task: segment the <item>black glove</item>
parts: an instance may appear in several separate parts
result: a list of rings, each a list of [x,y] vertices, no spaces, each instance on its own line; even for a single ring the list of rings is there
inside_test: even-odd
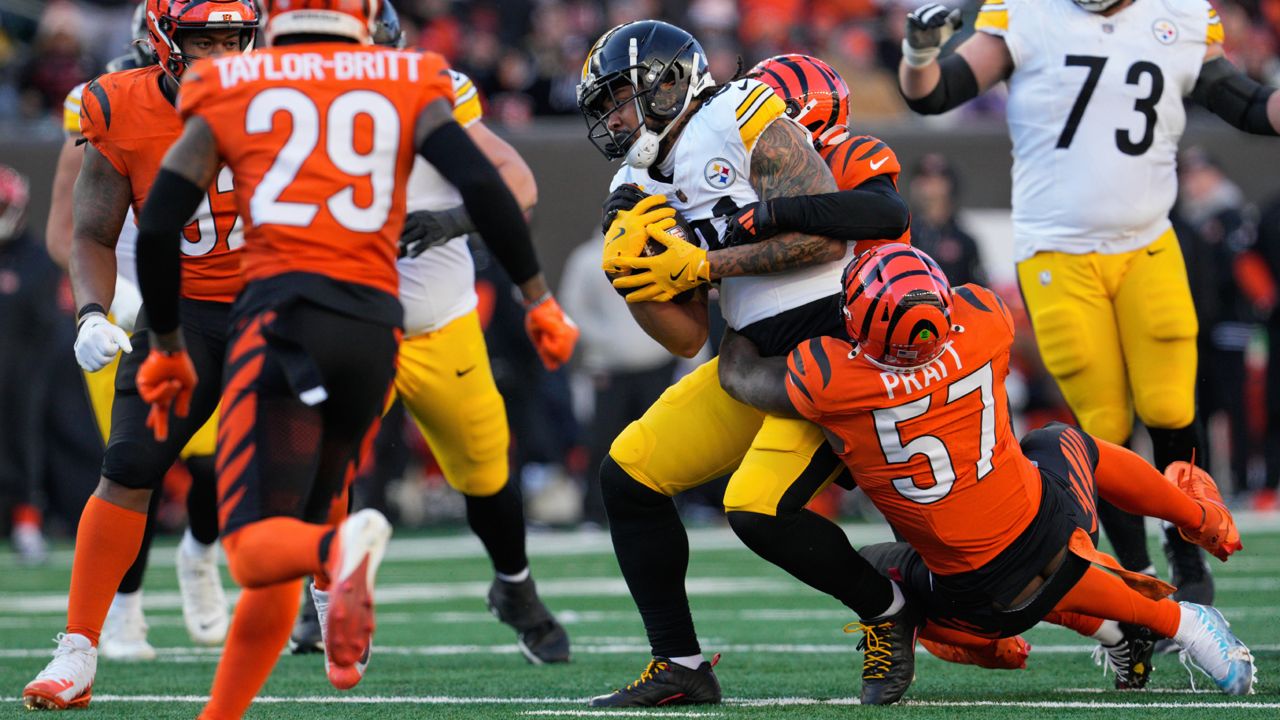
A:
[[[625,210],[630,210],[640,201],[649,195],[644,192],[635,184],[628,183],[620,186],[611,193],[606,199],[603,206],[603,214],[601,228],[602,233],[607,233],[608,229],[612,224],[618,212]]]
[[[463,205],[443,210],[428,210],[412,212],[407,215],[399,243],[400,247],[399,257],[416,257],[429,248],[441,245],[450,240],[474,232],[475,228]]]
[[[902,46],[904,59],[911,67],[920,67],[935,61],[940,53],[942,47],[962,25],[961,12],[959,8],[952,9],[938,3],[930,3],[915,9],[906,17],[906,30]]]
[[[760,201],[747,205],[730,218],[723,232],[722,240],[724,247],[730,247],[755,243],[769,238],[777,234],[779,230],[775,223],[770,201]]]

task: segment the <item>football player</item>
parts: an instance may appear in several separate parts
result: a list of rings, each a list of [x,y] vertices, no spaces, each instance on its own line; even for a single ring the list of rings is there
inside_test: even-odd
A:
[[[717,86],[708,73],[702,46],[685,30],[657,21],[640,21],[612,28],[595,43],[584,64],[578,102],[588,122],[590,140],[610,159],[624,159],[607,203],[604,264],[640,326],[673,353],[691,358],[708,335],[707,292],[710,281],[720,282],[720,305],[728,323],[780,354],[803,339],[838,330],[836,282],[850,250],[844,240],[787,232],[757,243],[727,246],[724,241],[730,221],[748,204],[796,195],[832,194],[837,188],[808,131],[787,116],[786,103],[765,83],[748,77]],[[750,548],[810,585],[834,596],[867,622],[869,645],[893,649],[887,662],[863,666],[863,703],[893,702],[912,678],[916,621],[899,590],[856,553],[839,527],[803,507],[842,471],[816,425],[765,415],[735,401],[720,388],[714,359],[679,381],[615,440],[599,474],[617,560],[646,627],[654,658],[637,681],[590,702],[601,707],[720,702],[720,687],[699,646],[683,586],[689,545],[671,496],[732,471],[724,502],[731,526]],[[898,237],[907,229],[907,208],[886,179],[878,192],[866,193],[877,217],[891,218],[875,237]],[[696,235],[687,242],[671,234],[677,209]],[[663,246],[661,254],[641,256],[651,238]],[[819,212],[824,205],[810,201],[805,209]],[[649,194],[630,207],[637,194]]]
[[[1144,574],[1128,571],[1096,549],[1098,495],[1127,511],[1160,518],[1176,526],[1181,536],[1225,560],[1242,546],[1232,518],[1209,474],[1185,462],[1174,462],[1163,476],[1131,451],[1057,422],[1025,436],[1020,447],[1012,431],[1005,387],[1014,324],[1007,309],[997,295],[975,284],[951,288],[938,265],[923,252],[902,244],[886,244],[853,260],[843,275],[843,316],[849,341],[832,336],[801,342],[786,358],[762,358],[750,338],[731,332],[722,349],[744,373],[730,380],[737,396],[768,412],[803,417],[820,425],[860,486],[906,540],[862,549],[882,570],[900,577],[911,600],[925,608],[930,621],[976,633],[1005,636],[1026,630],[1053,611],[1140,625],[1173,642],[1227,694],[1250,693],[1255,673],[1252,656],[1215,608],[1165,598],[1174,588]],[[1093,565],[1118,571],[1119,578]]]
[[[192,391],[202,386],[184,347],[176,234],[216,176],[221,161],[236,175],[236,202],[247,222],[242,266],[247,283],[236,304],[224,381],[218,441],[219,511],[230,573],[243,588],[203,718],[238,718],[246,711],[286,643],[304,575],[320,576],[329,586],[326,640],[331,682],[340,687],[355,685],[372,640],[375,575],[391,534],[384,516],[368,508],[349,516],[336,528],[326,521],[335,502],[345,502],[348,482],[369,446],[394,377],[403,313],[398,297],[397,242],[404,223],[408,180],[416,151],[456,188],[477,228],[531,306],[559,316],[543,277],[520,208],[499,174],[452,117],[452,79],[440,55],[369,46],[380,1],[266,0],[268,48],[248,55],[204,60],[189,69],[179,106],[186,128],[165,158],[159,177],[139,216],[138,267],[140,289],[150,316],[154,346],[137,377],[161,435],[170,418],[187,415]],[[554,327],[537,328],[553,335],[568,324],[558,316]]]
[[[1008,118],[1013,145],[1013,226],[1018,278],[1042,356],[1083,430],[1110,443],[1123,444],[1130,438],[1134,411],[1150,431],[1157,468],[1191,459],[1199,434],[1194,398],[1197,322],[1181,253],[1168,216],[1176,194],[1175,153],[1185,122],[1184,97],[1189,97],[1245,132],[1275,136],[1280,125],[1280,95],[1246,77],[1223,56],[1223,24],[1207,0],[1174,3],[1125,0],[987,0],[977,15],[974,34],[940,60],[940,48],[960,25],[960,13],[936,4],[923,5],[908,16],[899,76],[902,93],[916,113],[935,114],[954,108],[1006,79],[1009,87]],[[1211,604],[1213,584],[1201,552],[1168,527],[1166,548],[1179,598]],[[1105,504],[1100,510],[1108,533],[1125,567],[1152,572],[1141,518],[1119,514]]]
[[[189,522],[175,559],[184,620],[190,638],[200,645],[219,645],[225,637],[228,621],[227,603],[217,568],[216,481],[212,470],[216,419],[210,418],[179,453],[192,477],[186,504]],[[102,625],[98,645],[99,655],[111,659],[154,660],[156,652],[147,640],[147,625],[142,609],[141,587],[155,528],[155,509],[161,494],[153,493],[143,537],[134,563],[124,575]],[[65,269],[72,251],[74,186],[85,156],[80,117],[85,82],[71,90],[64,104],[64,129],[67,136],[59,155],[45,240],[51,257]],[[135,223],[131,207],[124,219],[115,248],[117,280],[106,320],[130,334],[142,301],[137,291],[134,259]],[[110,438],[110,423],[119,353],[114,352],[106,366],[99,365],[111,345],[97,352],[91,340],[99,337],[90,330],[76,346],[92,409],[105,444]],[[141,68],[156,63],[147,28],[145,1],[134,10],[134,41],[129,52],[108,62],[107,72]]]
[[[477,311],[474,265],[465,236],[475,229],[457,192],[427,161],[416,158],[407,191],[407,217],[401,239],[408,255],[397,262],[400,278],[399,296],[405,311],[405,335],[398,354],[395,390],[416,422],[450,484],[464,494],[468,522],[489,553],[496,575],[488,595],[488,607],[500,620],[516,629],[519,648],[530,663],[567,662],[570,654],[568,635],[538,597],[526,554],[523,503],[516,485],[508,482],[509,431],[503,401],[495,385]],[[484,125],[478,91],[467,76],[451,69],[454,117],[500,173],[525,212],[536,204],[537,188],[531,171],[515,150]],[[382,3],[373,42],[390,47],[403,47],[403,34],[392,4]],[[540,345],[536,348],[550,371],[566,361],[572,350],[577,328],[566,327],[557,346]],[[311,590],[322,630],[327,612],[327,593],[314,585]],[[552,310],[555,300],[543,310],[532,310],[531,317]],[[545,322],[555,323],[562,314],[553,312]]]
[[[187,64],[199,58],[240,53],[252,46],[259,20],[250,0],[148,0],[148,29],[158,65],[104,75],[86,85],[80,119],[81,131],[88,142],[75,188],[75,224],[70,253],[71,280],[79,308],[76,354],[83,368],[100,371],[122,350],[128,351],[116,376],[110,431],[99,484],[83,510],[78,527],[65,634],[60,634],[52,662],[23,690],[24,703],[30,708],[63,709],[88,705],[96,669],[98,640],[114,592],[139,554],[151,497],[182,448],[213,413],[219,397],[215,387],[202,387],[191,400],[189,413],[173,424],[172,432],[152,436],[148,406],[134,380],[148,345],[149,307],[140,312],[132,339],[107,318],[116,283],[116,244],[129,207],[139,210],[160,169],[163,150],[181,134],[182,124],[173,104]],[[217,185],[201,195],[200,208],[184,217],[181,250],[189,356],[208,378],[221,375],[231,302],[242,285],[238,250],[243,241],[228,172],[222,172]],[[215,567],[207,586],[217,583]],[[213,548],[204,548],[210,562]]]

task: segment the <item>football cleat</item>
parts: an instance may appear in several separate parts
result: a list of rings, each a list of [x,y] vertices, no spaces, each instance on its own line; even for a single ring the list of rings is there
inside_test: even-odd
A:
[[[721,687],[712,669],[721,657],[718,653],[709,661],[704,661],[695,671],[663,657],[653,657],[639,678],[625,687],[608,694],[595,697],[589,701],[588,706],[601,708],[654,707],[681,704],[719,704],[722,698]]]
[[[519,583],[512,583],[495,578],[487,595],[487,605],[491,613],[501,621],[516,630],[518,648],[531,664],[557,663],[568,662],[570,658],[570,643],[568,634],[539,598],[534,581],[530,577]]]
[[[1115,673],[1114,686],[1116,690],[1135,690],[1145,688],[1153,669],[1152,662],[1156,641],[1154,634],[1147,628],[1126,623],[1119,623],[1124,636],[1122,640],[1113,645],[1100,645],[1095,648],[1093,656],[1095,664],[1104,665],[1104,672],[1108,669]]]
[[[914,678],[915,645],[921,621],[908,605],[892,615],[868,623],[860,622],[850,623],[843,628],[846,633],[862,631],[863,635],[858,644],[858,648],[864,651],[860,700],[862,705],[885,705],[894,703],[904,695]]]
[[[86,636],[78,634],[59,633],[56,639],[57,645],[51,661],[23,690],[23,703],[28,710],[60,710],[86,708],[90,704],[93,681],[95,677],[98,652]]]
[[[365,653],[354,665],[346,667],[336,665],[331,662],[324,644],[324,629],[327,625],[330,600],[328,591],[321,591],[311,584],[308,604],[312,609],[316,619],[316,626],[320,629],[321,639],[321,649],[325,651],[325,665],[327,678],[336,689],[345,690],[353,688],[361,681],[366,670],[371,656],[372,643],[366,648]]]
[[[391,528],[385,517],[375,509],[365,509],[351,515],[339,527],[334,536],[329,559],[330,590],[326,622],[323,623],[327,656],[333,664],[345,668],[352,668],[366,656],[375,627],[373,599],[376,573],[385,553],[391,534]]]
[[[942,660],[958,664],[971,665],[988,669],[1026,669],[1026,662],[1032,646],[1020,636],[992,640],[985,648],[971,648],[927,639],[920,637],[919,642],[929,653]]]
[[[291,634],[289,644],[292,654],[298,655],[303,654],[320,653],[324,651],[323,628],[319,619],[312,591],[314,586],[309,583],[307,591],[303,592],[302,607]]]
[[[1183,621],[1187,622],[1189,612],[1195,625],[1191,632],[1191,637],[1182,647],[1180,655],[1183,663],[1194,667],[1210,677],[1221,691],[1229,695],[1244,695],[1252,693],[1256,678],[1256,667],[1251,652],[1230,630],[1230,625],[1216,608],[1191,603],[1183,602]]]
[[[181,597],[184,622],[189,636],[194,643],[207,646],[219,646],[225,641],[229,625],[228,604],[219,573],[216,548],[211,548],[201,556],[194,556],[184,551],[184,546],[180,544],[176,554],[176,569]]]
[[[1201,507],[1203,515],[1199,526],[1195,528],[1178,528],[1182,539],[1200,546],[1224,562],[1231,554],[1243,548],[1238,530],[1212,477],[1202,469],[1186,462],[1178,461],[1170,464],[1165,471],[1165,476]]]
[[[96,651],[105,659],[120,661],[151,661],[157,657],[157,653],[147,638],[149,628],[142,610],[140,597],[134,597],[129,601],[121,602],[122,595],[117,594],[104,621]]]

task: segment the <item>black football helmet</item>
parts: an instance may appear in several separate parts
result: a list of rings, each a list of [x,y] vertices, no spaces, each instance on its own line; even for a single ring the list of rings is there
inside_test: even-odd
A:
[[[111,72],[146,67],[156,63],[155,55],[150,45],[147,24],[146,11],[146,2],[141,2],[136,5],[131,21],[132,29],[132,39],[129,46],[129,52],[110,60],[106,66],[106,71]]]
[[[577,90],[578,105],[589,127],[589,139],[609,159],[625,158],[627,163],[635,167],[648,167],[656,160],[661,139],[688,109],[694,97],[715,84],[707,68],[706,53],[695,38],[685,30],[661,21],[645,20],[618,25],[600,37],[588,53]],[[635,132],[616,138],[607,127],[610,116],[629,102],[633,102],[641,122]],[[634,95],[619,99],[618,91],[628,86]]]
[[[405,38],[397,12],[389,0],[383,0],[378,13],[374,19],[374,29],[371,37],[374,44],[400,49],[405,46]]]

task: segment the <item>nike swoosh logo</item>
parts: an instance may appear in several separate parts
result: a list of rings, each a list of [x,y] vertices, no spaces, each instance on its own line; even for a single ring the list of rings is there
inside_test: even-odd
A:
[[[619,226],[617,233],[610,241],[615,241],[622,237],[625,233],[625,228]]]
[[[460,378],[466,375],[475,369],[477,367],[474,365],[465,369],[456,370],[456,376]]]
[[[670,275],[670,280],[675,281],[679,281],[682,277],[684,272],[687,268],[687,264],[680,269],[680,270],[675,272]]]
[[[888,158],[882,158],[877,162],[870,162],[869,165],[872,171],[876,171],[886,162]]]

